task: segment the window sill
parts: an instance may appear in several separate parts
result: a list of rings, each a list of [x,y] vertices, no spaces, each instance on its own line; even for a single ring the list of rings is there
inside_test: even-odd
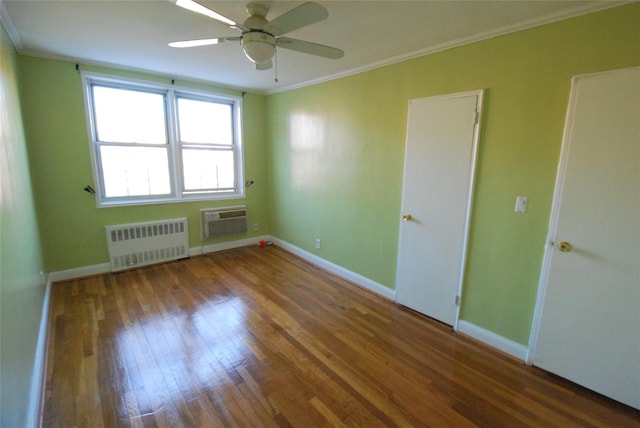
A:
[[[152,205],[184,203],[203,201],[217,201],[224,200],[245,199],[246,197],[245,192],[239,192],[235,193],[231,193],[222,195],[213,195],[209,194],[203,195],[192,195],[179,198],[158,198],[138,200],[133,201],[131,200],[103,201],[97,200],[97,208],[103,208],[122,207],[131,206]]]

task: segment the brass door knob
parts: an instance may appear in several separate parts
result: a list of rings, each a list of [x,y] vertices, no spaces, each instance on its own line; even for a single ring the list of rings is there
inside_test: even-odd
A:
[[[402,220],[405,221],[412,221],[413,219],[412,215],[410,214],[405,214],[407,215],[403,215]]]
[[[571,251],[572,247],[573,246],[569,243],[565,241],[561,241],[557,246],[560,252],[567,252]]]

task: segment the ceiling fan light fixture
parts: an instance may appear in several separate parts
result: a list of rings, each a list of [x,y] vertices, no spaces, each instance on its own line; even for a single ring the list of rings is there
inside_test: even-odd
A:
[[[276,41],[274,35],[260,31],[251,31],[243,34],[242,39],[242,45],[246,56],[253,62],[259,64],[270,61],[274,56],[276,48]]]

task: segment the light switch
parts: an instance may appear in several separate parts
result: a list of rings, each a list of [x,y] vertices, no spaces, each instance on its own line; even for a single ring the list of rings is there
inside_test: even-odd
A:
[[[515,207],[514,212],[525,213],[527,210],[528,198],[523,196],[517,196],[516,199]]]

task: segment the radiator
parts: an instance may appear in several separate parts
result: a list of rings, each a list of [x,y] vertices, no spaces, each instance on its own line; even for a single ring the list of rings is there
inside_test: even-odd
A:
[[[247,232],[247,212],[243,205],[238,207],[231,207],[211,209],[201,209],[201,236],[203,240],[215,238],[230,235],[242,234]]]
[[[187,258],[189,249],[188,224],[186,218],[173,219],[149,222],[106,226],[106,232],[111,268],[112,272],[168,261]]]

